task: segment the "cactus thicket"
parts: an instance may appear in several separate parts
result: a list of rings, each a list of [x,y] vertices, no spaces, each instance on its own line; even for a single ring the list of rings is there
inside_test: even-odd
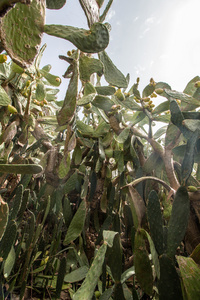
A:
[[[151,80],[140,92],[140,77],[128,88],[131,79],[129,73],[125,76],[112,61],[108,48],[111,26],[106,21],[106,16],[114,0],[78,0],[87,18],[88,28],[83,29],[66,25],[45,24],[45,9],[67,9],[67,0],[5,0],[0,3],[0,193],[0,299],[8,299],[14,292],[22,299],[35,297],[43,299],[64,297],[77,300],[104,299],[144,299],[148,298],[164,300],[179,299],[199,299],[199,257],[200,233],[198,224],[200,220],[198,204],[199,199],[200,175],[200,112],[200,77],[196,76],[187,85],[183,92],[172,90],[168,83]],[[65,54],[51,60],[62,59],[67,66],[61,82],[61,77],[51,73],[51,65],[40,66],[47,45],[40,47],[43,33],[67,40],[73,44],[74,50],[66,49]],[[59,88],[63,84],[67,87],[64,99],[60,99]],[[166,123],[156,131],[152,129],[156,122]],[[166,99],[160,102],[160,96]]]

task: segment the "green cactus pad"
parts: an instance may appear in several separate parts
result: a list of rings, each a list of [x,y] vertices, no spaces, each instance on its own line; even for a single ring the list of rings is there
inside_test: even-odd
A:
[[[62,290],[62,286],[64,282],[64,278],[66,273],[66,257],[63,257],[60,262],[60,266],[58,272],[56,287],[56,291],[55,295],[56,299],[59,299],[60,298],[60,294]]]
[[[86,204],[84,200],[83,200],[80,205],[72,220],[70,224],[65,238],[63,244],[66,245],[75,240],[81,233],[84,227],[86,215]]]
[[[160,204],[157,193],[154,191],[152,191],[149,196],[149,199],[147,207],[147,212],[150,229],[150,231],[155,247],[159,255],[161,255],[163,252],[163,223],[161,211],[160,206]]]
[[[93,294],[99,278],[102,272],[102,266],[104,262],[105,258],[105,254],[107,249],[107,244],[105,241],[102,246],[99,249],[96,255],[88,272],[84,281],[81,286],[73,296],[73,299],[76,300],[85,300],[92,299]]]
[[[1,241],[0,248],[0,257],[1,257],[5,260],[7,257],[10,251],[12,246],[15,241],[15,239],[17,232],[17,226],[15,221],[11,220],[7,225],[4,235]]]
[[[112,95],[116,92],[116,89],[114,87],[110,86],[98,86],[100,87],[95,87],[96,90],[98,94],[107,96]]]
[[[58,124],[61,126],[66,124],[70,122],[75,112],[77,103],[78,85],[78,65],[79,51],[77,51],[77,54],[76,59],[73,60],[73,74],[71,79],[70,80],[66,94],[63,105],[61,109],[58,113],[57,116]]]
[[[10,98],[3,88],[0,86],[0,106],[6,106],[10,104],[11,104],[11,100]]]
[[[169,223],[168,231],[167,244],[167,253],[169,257],[173,257],[175,255],[177,247],[179,246],[184,237],[187,227],[190,211],[190,202],[188,194],[186,187],[181,186],[177,191],[175,197],[172,208],[172,211]]]
[[[181,167],[181,184],[184,185],[186,184],[193,170],[194,160],[194,155],[195,153],[197,140],[199,139],[200,131],[197,129],[191,136],[188,140],[186,147],[184,158]]]
[[[104,50],[107,46],[109,42],[109,33],[107,28],[105,24],[99,23],[94,23],[89,30],[82,29],[70,26],[58,25],[45,25],[44,30],[47,34],[65,39],[70,41],[71,42],[79,49],[83,52],[88,53],[96,53]]]
[[[3,274],[4,272],[4,277],[7,278],[8,278],[8,277],[10,274],[12,270],[15,263],[16,257],[14,247],[12,246],[10,251],[5,262],[4,267]]]
[[[36,174],[42,172],[43,168],[39,165],[31,164],[0,164],[0,173],[17,174]]]
[[[87,57],[89,56],[87,56],[80,57],[79,62],[80,79],[84,81],[89,81],[91,76],[93,73],[97,73],[99,75],[97,76],[102,76],[103,72],[103,64],[98,59]]]
[[[43,82],[38,82],[36,87],[35,96],[38,101],[43,101],[45,98],[46,94],[45,85],[44,86]]]
[[[5,231],[8,219],[9,209],[8,204],[1,199],[1,196],[0,199],[0,241]]]
[[[112,273],[113,279],[116,281],[114,282],[119,282],[121,278],[122,270],[122,249],[119,234],[120,233],[116,233],[113,240],[113,245],[110,249],[110,247],[108,247],[106,256],[108,257],[108,265],[110,268]],[[118,262],[116,265],[116,261]]]
[[[23,191],[23,186],[21,183],[17,188],[15,196],[13,203],[11,212],[9,218],[10,220],[14,220],[16,217],[18,213],[21,206]]]
[[[160,300],[170,300],[174,299],[179,300],[183,300],[181,290],[181,286],[178,274],[177,275],[176,269],[174,265],[172,260],[165,254],[160,257],[159,262],[160,260],[160,279],[158,283],[159,297]]]
[[[60,86],[61,82],[61,81],[60,77],[57,76],[50,73],[44,69],[41,69],[40,72],[43,77],[47,80],[49,85],[56,86],[56,87]]]
[[[24,213],[26,209],[30,194],[30,190],[25,190],[23,196],[22,201],[19,212],[18,211],[18,216],[16,217],[18,217],[17,221],[20,223],[23,218]]]
[[[174,100],[173,99],[170,103],[171,119],[172,123],[178,127],[183,134],[187,139],[191,137],[192,133],[185,125],[184,127],[184,117],[177,102]]]
[[[35,57],[38,53],[42,35],[43,31],[45,16],[45,1],[33,0],[30,5],[25,5],[21,3],[17,3],[0,21],[0,38],[3,46],[14,61],[22,67],[28,68],[33,62]]]
[[[46,0],[46,5],[48,9],[59,9],[63,7],[65,5],[66,1],[67,0]]]
[[[134,248],[134,261],[136,277],[143,291],[149,295],[152,295],[153,289],[153,279],[152,270],[150,262],[148,253],[146,249],[146,243],[145,245],[146,236],[145,232],[139,229],[136,233],[135,237]]]
[[[179,265],[182,282],[182,288],[184,291],[184,295],[185,295],[184,299],[199,299],[200,291],[200,270],[199,265],[196,264],[193,259],[189,257],[177,256],[178,265]]]
[[[117,69],[117,68],[113,63],[105,51],[103,51],[99,53],[99,59],[100,59],[104,66],[104,75],[106,80],[110,85],[115,86],[119,88],[127,88],[128,83],[125,77],[121,72],[121,71]]]

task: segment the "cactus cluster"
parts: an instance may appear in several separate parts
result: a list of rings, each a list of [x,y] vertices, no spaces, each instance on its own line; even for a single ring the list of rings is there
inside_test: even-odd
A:
[[[199,230],[195,222],[200,219],[197,201],[199,193],[200,164],[199,160],[200,144],[199,134],[200,112],[200,77],[193,78],[182,93],[173,90],[166,82],[155,82],[152,77],[143,91],[139,91],[139,77],[129,90],[130,75],[125,76],[115,65],[105,50],[109,42],[110,25],[104,21],[113,0],[109,0],[101,16],[104,0],[79,0],[88,20],[89,29],[82,29],[70,26],[44,25],[44,15],[45,1],[4,1],[4,12],[0,3],[1,20],[0,25],[0,120],[1,124],[0,145],[0,299],[5,299],[13,292],[20,294],[20,300],[30,291],[40,298],[50,297],[59,299],[62,291],[70,299],[141,299],[150,297],[156,299],[197,299],[200,292],[199,279]],[[69,64],[63,78],[69,81],[64,101],[57,101],[61,78],[50,73],[51,68],[49,64],[41,68],[40,62],[46,46],[38,50],[43,32],[66,39],[78,48],[58,57]],[[66,0],[46,0],[46,8],[59,9],[64,6]],[[165,122],[164,126],[154,131],[155,122]],[[159,97],[164,97],[165,101],[160,104]],[[91,53],[97,53],[95,59]],[[12,61],[6,59],[9,54]],[[103,75],[105,80],[102,86]]]

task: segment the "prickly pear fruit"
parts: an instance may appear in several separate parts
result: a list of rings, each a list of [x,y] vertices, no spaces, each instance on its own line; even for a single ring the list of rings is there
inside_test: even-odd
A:
[[[7,56],[4,54],[0,54],[0,63],[3,63],[7,61]]]
[[[155,89],[156,94],[161,95],[164,91],[164,89],[160,88],[156,88],[158,89]]]
[[[8,105],[7,107],[9,112],[12,114],[16,114],[17,113],[17,109],[13,106],[12,105]]]
[[[188,186],[187,188],[189,192],[196,192],[198,190],[197,187],[193,186]]]
[[[195,85],[193,85],[197,88],[199,88],[200,86],[200,81],[195,82]]]
[[[125,97],[121,90],[122,89],[117,89],[117,90],[114,95],[119,99],[117,100],[124,101],[125,99]]]

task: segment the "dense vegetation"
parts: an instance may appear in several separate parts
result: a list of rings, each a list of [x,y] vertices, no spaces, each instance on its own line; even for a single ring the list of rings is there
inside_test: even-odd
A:
[[[66,0],[14,0],[3,0],[0,5],[0,120],[1,124],[0,143],[0,299],[5,299],[13,293],[30,300],[34,297],[45,299],[121,299],[185,299],[198,299],[200,292],[200,211],[199,207],[200,153],[200,77],[196,76],[187,85],[183,92],[176,92],[165,82],[155,82],[152,78],[141,93],[139,86],[139,79],[128,89],[130,78],[119,71],[105,50],[109,42],[109,24],[104,22],[113,0],[109,0],[101,15],[103,0],[79,0],[87,18],[89,29],[81,29],[68,26],[44,24],[46,9],[61,9],[65,4]],[[43,32],[68,40],[74,44],[75,50],[67,52],[67,56],[60,56],[67,68],[64,75],[69,81],[65,98],[62,102],[57,97],[61,81],[60,77],[50,73],[51,65],[40,67],[40,62],[46,46],[40,47]]]

